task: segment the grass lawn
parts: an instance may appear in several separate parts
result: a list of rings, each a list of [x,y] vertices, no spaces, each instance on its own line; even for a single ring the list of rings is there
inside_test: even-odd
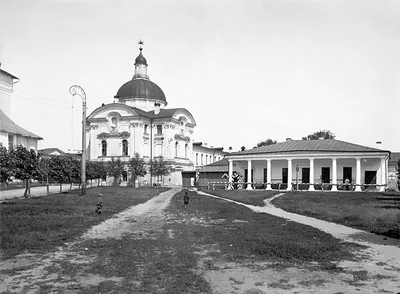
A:
[[[331,192],[327,193],[319,192],[302,193],[290,192],[273,200],[273,204],[288,211],[329,221],[360,229],[394,238],[400,239],[400,193],[364,192],[345,193],[341,192]]]
[[[0,244],[1,254],[3,258],[8,258],[26,251],[34,253],[38,253],[51,250],[79,236],[92,226],[101,222],[115,214],[129,207],[146,201],[158,194],[168,189],[162,188],[142,188],[112,187],[100,187],[87,190],[87,195],[83,197],[79,196],[78,192],[65,194],[54,194],[46,196],[26,199],[19,199],[6,202],[0,203]],[[103,193],[104,205],[103,212],[100,216],[95,213],[98,192]]]
[[[202,189],[203,192],[224,198],[230,199],[239,202],[256,206],[265,206],[264,200],[271,198],[280,193],[276,191],[256,190],[214,190]]]
[[[324,269],[330,271],[338,270],[332,262],[352,258],[351,252],[356,245],[343,243],[329,235],[311,227],[291,222],[266,214],[255,213],[246,207],[190,192],[190,203],[188,207],[183,207],[183,191],[172,197],[171,205],[166,209],[167,217],[161,230],[152,232],[151,238],[131,238],[127,235],[121,240],[112,239],[87,241],[81,244],[82,248],[89,248],[88,252],[95,253],[98,257],[89,271],[94,274],[123,277],[122,283],[103,283],[96,287],[81,289],[82,293],[103,293],[111,290],[118,293],[212,293],[212,289],[202,275],[203,269],[216,269],[219,261],[251,264],[255,262],[268,262],[270,267],[305,266],[311,262],[317,262]]]

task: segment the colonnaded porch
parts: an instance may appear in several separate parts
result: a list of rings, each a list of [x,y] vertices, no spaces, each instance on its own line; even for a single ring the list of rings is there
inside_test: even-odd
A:
[[[283,184],[287,184],[287,190],[292,190],[296,184],[300,184],[303,188],[308,186],[308,191],[315,191],[317,185],[326,186],[331,187],[331,192],[343,188],[355,187],[355,191],[362,191],[362,187],[367,188],[377,188],[381,191],[385,191],[387,183],[388,160],[387,155],[367,154],[359,156],[344,155],[326,156],[315,156],[311,157],[303,156],[293,156],[284,158],[276,156],[266,157],[262,158],[258,157],[248,158],[228,159],[229,165],[229,182],[228,189],[232,189],[234,184],[232,178],[234,171],[242,176],[246,189],[252,190],[256,187],[263,187],[267,190],[271,190],[278,185],[279,188]]]

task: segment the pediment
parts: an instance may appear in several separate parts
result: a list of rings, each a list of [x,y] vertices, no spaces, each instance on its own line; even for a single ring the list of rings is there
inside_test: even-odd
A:
[[[138,115],[132,108],[124,104],[117,103],[113,103],[111,104],[105,105],[98,108],[93,111],[88,117],[88,119],[94,119],[107,118],[114,115],[119,117],[134,116]]]

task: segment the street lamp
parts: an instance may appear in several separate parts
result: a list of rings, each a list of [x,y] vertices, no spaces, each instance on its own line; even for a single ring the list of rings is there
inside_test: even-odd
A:
[[[74,96],[77,95],[81,97],[82,99],[82,158],[81,163],[82,161],[81,172],[81,185],[82,183],[81,196],[87,195],[86,194],[86,95],[84,91],[81,87],[77,85],[70,86],[69,93]]]
[[[298,178],[299,167],[297,163],[296,168],[296,191],[300,190],[299,189]]]

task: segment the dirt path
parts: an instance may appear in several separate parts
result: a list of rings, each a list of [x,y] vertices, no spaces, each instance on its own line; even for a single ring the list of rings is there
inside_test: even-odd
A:
[[[198,191],[198,194],[216,198],[242,205],[260,213],[265,213],[284,218],[288,221],[293,221],[314,227],[327,233],[345,242],[351,242],[366,246],[367,249],[360,250],[357,254],[360,260],[356,262],[343,260],[338,265],[350,274],[343,273],[332,275],[317,270],[311,271],[304,269],[287,269],[277,274],[275,270],[258,265],[253,265],[259,269],[255,271],[248,267],[233,264],[225,270],[207,272],[208,279],[217,293],[227,293],[232,288],[238,291],[233,293],[244,293],[240,291],[252,288],[254,292],[249,291],[248,293],[292,293],[296,292],[303,293],[400,293],[400,240],[385,238],[363,231],[317,219],[288,212],[273,206],[271,200],[284,194],[279,194],[265,201],[266,206],[262,207],[245,204]],[[265,280],[276,280],[277,292],[271,292],[271,288],[263,285],[261,277]],[[349,286],[349,281],[354,283]],[[237,282],[232,284],[232,280]]]
[[[153,232],[160,229],[163,224],[165,216],[163,211],[169,204],[173,196],[181,190],[179,189],[173,189],[162,193],[155,197],[145,203],[132,207],[120,213],[87,231],[79,240],[66,244],[54,252],[43,254],[25,254],[19,255],[12,259],[5,260],[0,262],[0,293],[73,293],[85,286],[95,286],[105,281],[118,282],[123,278],[87,274],[84,270],[91,267],[89,266],[98,256],[87,251],[87,248],[81,247],[83,242],[90,239],[104,239],[109,238],[118,239],[127,234],[140,237],[146,237],[147,232]],[[72,273],[66,274],[67,268],[79,268],[79,271],[72,271]]]

